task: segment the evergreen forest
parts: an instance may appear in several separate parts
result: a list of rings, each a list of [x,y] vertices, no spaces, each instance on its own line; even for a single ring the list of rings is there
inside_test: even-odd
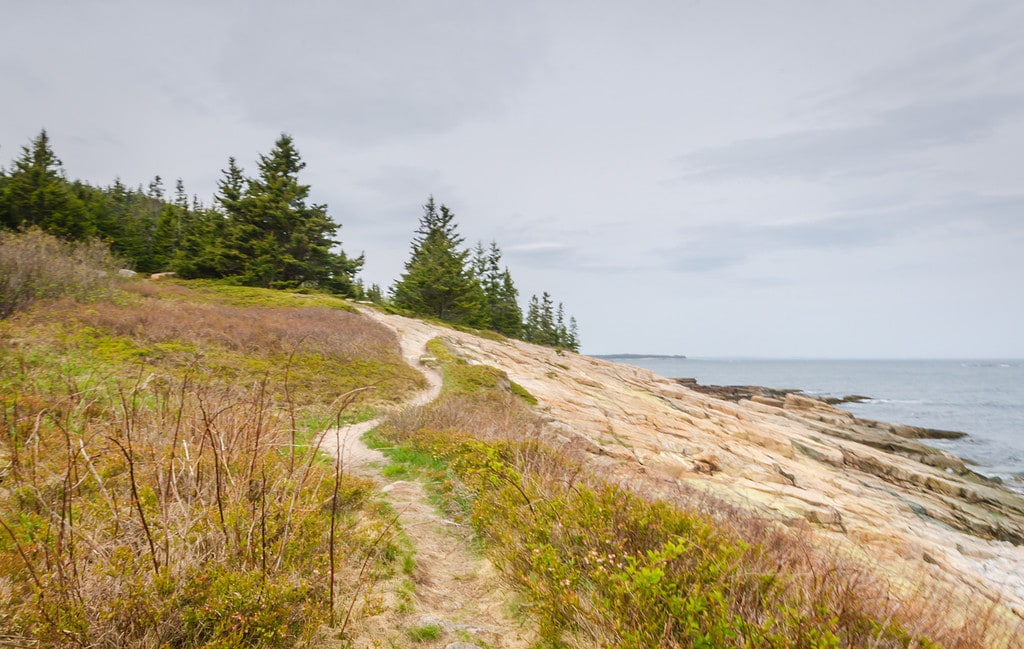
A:
[[[577,323],[547,291],[529,300],[525,318],[516,287],[497,242],[466,247],[451,209],[429,197],[414,234],[404,272],[386,293],[376,284],[366,288],[358,277],[365,258],[345,253],[337,236],[341,226],[332,219],[326,205],[310,202],[310,186],[299,179],[305,165],[292,137],[282,133],[269,153],[258,155],[254,174],[248,175],[233,156],[228,159],[210,205],[188,193],[180,177],[170,190],[158,174],[145,186],[129,187],[118,179],[105,188],[69,179],[45,129],[41,131],[0,174],[0,228],[7,230],[38,229],[67,241],[102,240],[127,267],[144,274],[171,272],[184,279],[206,279],[253,287],[325,292],[365,300],[402,311],[476,329],[489,329],[512,338],[579,351]]]

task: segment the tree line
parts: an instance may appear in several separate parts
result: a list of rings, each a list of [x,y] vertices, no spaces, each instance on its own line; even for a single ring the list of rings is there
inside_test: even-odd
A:
[[[349,295],[364,258],[347,257],[334,237],[339,227],[328,217],[325,206],[308,202],[310,186],[299,182],[298,173],[305,167],[290,136],[282,134],[269,154],[259,156],[256,174],[248,178],[231,157],[219,183],[214,206],[205,206],[194,196],[190,199],[180,178],[170,194],[158,175],[144,188],[128,188],[118,179],[109,187],[95,187],[80,181],[68,181],[44,129],[16,158],[10,171],[0,172],[0,224],[9,229],[36,227],[67,240],[101,239],[109,243],[114,254],[132,264],[140,272],[172,271],[186,278],[217,278],[246,285],[279,288],[313,287]]]
[[[143,273],[172,271],[185,278],[219,279],[238,284],[273,288],[322,290],[391,305],[410,312],[476,328],[484,328],[531,342],[579,350],[578,333],[574,317],[566,319],[561,303],[556,308],[548,292],[531,298],[525,319],[518,301],[518,292],[496,242],[465,249],[451,210],[429,198],[413,239],[411,255],[403,273],[386,296],[378,285],[365,288],[357,277],[365,258],[346,255],[336,237],[340,226],[331,219],[325,205],[310,202],[310,185],[300,182],[299,175],[305,166],[291,136],[282,134],[268,154],[259,154],[255,174],[248,176],[232,156],[223,170],[212,205],[204,205],[195,195],[189,196],[180,177],[169,192],[158,175],[146,187],[129,188],[119,180],[104,188],[67,178],[61,161],[54,152],[45,129],[22,150],[9,169],[0,169],[0,227],[17,230],[35,227],[69,241],[99,239],[109,244],[113,253]]]
[[[579,351],[579,340],[575,318],[566,319],[563,305],[559,303],[556,312],[550,293],[544,292],[542,298],[532,296],[525,321],[518,300],[518,292],[507,266],[501,267],[502,252],[494,240],[485,248],[481,241],[473,250],[463,247],[464,239],[458,232],[454,213],[444,204],[438,206],[432,195],[426,203],[411,245],[411,252],[403,273],[390,290],[389,304],[408,311],[471,327],[491,329],[507,336],[542,344]],[[385,301],[378,287],[371,287],[370,295],[380,301]]]

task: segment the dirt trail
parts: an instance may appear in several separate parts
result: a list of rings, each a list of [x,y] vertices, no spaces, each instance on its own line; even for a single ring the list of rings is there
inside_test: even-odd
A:
[[[415,568],[409,575],[397,571],[395,576],[375,583],[370,591],[360,595],[348,633],[353,648],[388,647],[446,647],[457,642],[470,643],[459,647],[491,647],[495,649],[525,649],[537,643],[537,635],[522,621],[513,619],[508,608],[513,595],[500,580],[500,576],[487,559],[472,547],[472,530],[446,518],[428,500],[422,484],[405,480],[391,481],[380,473],[387,460],[383,454],[366,446],[360,436],[380,423],[378,419],[325,431],[321,448],[333,454],[340,453],[347,471],[374,479],[381,486],[380,494],[398,513],[398,523],[414,550]],[[364,310],[364,314],[393,329],[398,335],[405,361],[422,371],[429,386],[409,400],[405,407],[419,406],[434,400],[440,394],[442,379],[437,369],[421,363],[427,341],[436,336],[436,330],[426,324]],[[409,633],[436,626],[442,630],[437,638],[413,640]]]
[[[423,405],[436,399],[440,393],[442,382],[440,374],[437,370],[420,362],[426,353],[425,344],[437,334],[423,323],[390,317],[371,310],[360,310],[364,315],[374,319],[395,331],[398,336],[404,360],[411,366],[421,370],[428,384],[428,388],[413,396],[404,407],[411,407]],[[347,467],[353,469],[365,468],[374,462],[382,462],[386,459],[380,452],[369,448],[361,441],[361,435],[380,424],[382,417],[325,431],[320,446],[326,452],[336,455],[341,454],[343,464]]]

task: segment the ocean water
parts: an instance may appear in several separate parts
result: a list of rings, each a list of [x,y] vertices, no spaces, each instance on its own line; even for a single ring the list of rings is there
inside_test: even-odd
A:
[[[815,396],[865,395],[871,398],[863,403],[847,403],[837,406],[864,418],[967,433],[967,437],[957,440],[925,440],[927,444],[946,450],[975,464],[974,469],[982,474],[1001,477],[1017,489],[1024,488],[1024,360],[763,360],[695,359],[671,357],[644,357],[612,360],[646,368],[666,377],[689,377],[709,385],[756,385],[777,388],[795,388]]]

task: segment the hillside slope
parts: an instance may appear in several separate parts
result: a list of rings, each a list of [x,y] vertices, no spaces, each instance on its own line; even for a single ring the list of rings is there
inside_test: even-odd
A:
[[[767,515],[794,527],[811,527],[817,543],[841,555],[856,557],[877,568],[893,582],[896,592],[926,593],[937,586],[962,594],[966,601],[999,601],[1020,618],[1024,612],[1024,498],[974,475],[958,459],[895,434],[900,429],[855,419],[852,415],[808,398],[791,395],[784,401],[726,401],[698,392],[648,371],[512,340],[497,341],[398,316],[368,313],[407,340],[421,341],[437,336],[470,362],[497,367],[535,396],[546,422],[546,440],[575,450],[598,474],[644,494],[670,499],[696,490],[733,505]]]

